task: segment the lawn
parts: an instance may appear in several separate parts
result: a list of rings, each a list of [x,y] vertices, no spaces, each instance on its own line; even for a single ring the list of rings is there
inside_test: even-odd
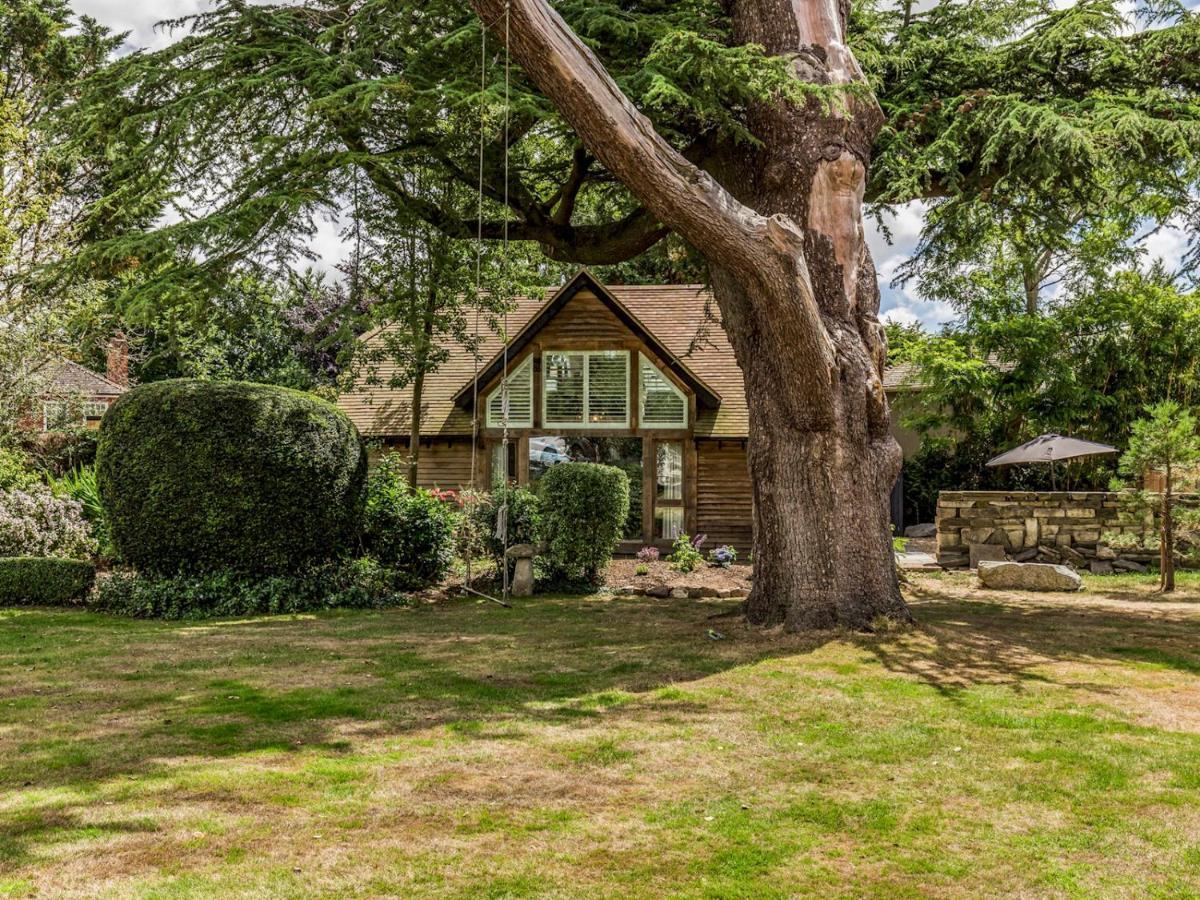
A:
[[[1200,578],[1187,577],[1176,600],[1161,601],[1145,578],[1089,579],[1086,594],[1032,598],[980,592],[967,575],[918,578],[909,591],[919,628],[819,640],[750,633],[731,619],[708,619],[731,602],[537,598],[508,609],[463,600],[417,609],[194,624],[137,622],[64,611],[0,609],[0,896],[551,896],[648,897],[1103,895],[1200,896]]]

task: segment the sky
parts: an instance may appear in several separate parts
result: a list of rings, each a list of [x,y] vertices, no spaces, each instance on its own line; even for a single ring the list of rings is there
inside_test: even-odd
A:
[[[915,202],[886,213],[886,221],[891,237],[890,243],[871,221],[866,221],[867,239],[878,270],[882,297],[881,310],[883,319],[904,324],[919,322],[933,330],[954,317],[948,304],[924,300],[911,284],[903,288],[892,284],[895,273],[913,251],[919,238],[923,221],[924,206]],[[89,15],[116,31],[128,31],[127,47],[159,49],[180,35],[155,26],[157,22],[198,13],[209,7],[211,0],[70,0],[76,13]],[[1161,257],[1170,269],[1176,265],[1186,246],[1186,235],[1179,229],[1165,228],[1150,236],[1146,242],[1147,262]],[[345,254],[336,222],[323,222],[309,244],[325,268],[332,268]],[[1186,0],[1185,6],[1195,6],[1200,0]]]

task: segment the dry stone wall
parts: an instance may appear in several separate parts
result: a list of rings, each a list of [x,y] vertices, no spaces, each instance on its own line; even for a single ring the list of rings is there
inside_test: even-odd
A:
[[[1140,570],[1156,556],[1152,551],[1115,550],[1104,543],[1105,535],[1124,534],[1143,536],[1153,534],[1156,524],[1153,515],[1133,516],[1121,507],[1118,494],[1107,492],[941,492],[937,509],[937,560],[947,568],[966,567],[978,559],[1004,558],[1024,562],[1064,563],[1101,572]],[[1180,497],[1182,505],[1200,506],[1200,494]]]

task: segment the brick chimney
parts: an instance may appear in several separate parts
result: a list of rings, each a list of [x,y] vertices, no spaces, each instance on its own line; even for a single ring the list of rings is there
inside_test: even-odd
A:
[[[107,346],[106,365],[106,377],[111,381],[126,388],[129,384],[129,341],[123,332],[118,331],[110,339]]]

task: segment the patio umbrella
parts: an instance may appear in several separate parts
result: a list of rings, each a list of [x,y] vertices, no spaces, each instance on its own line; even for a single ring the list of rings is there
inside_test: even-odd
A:
[[[1040,463],[1047,463],[1051,464],[1052,489],[1055,483],[1054,462],[1084,456],[1114,454],[1120,452],[1117,448],[1099,443],[1050,433],[1041,435],[1011,450],[1005,452],[988,461],[986,465],[990,467],[1019,464]]]

